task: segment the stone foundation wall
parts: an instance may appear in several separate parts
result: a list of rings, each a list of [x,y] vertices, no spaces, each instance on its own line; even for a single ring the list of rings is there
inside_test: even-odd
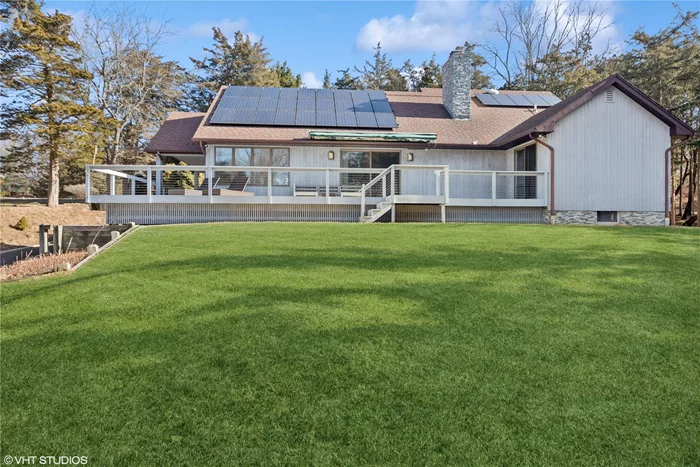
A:
[[[664,212],[633,211],[624,211],[619,213],[619,223],[625,225],[637,225],[660,226],[665,226],[665,216]]]
[[[618,222],[620,225],[643,226],[664,226],[664,213],[651,211],[620,211],[618,214]],[[561,224],[597,225],[597,211],[556,211],[556,215],[555,224]]]

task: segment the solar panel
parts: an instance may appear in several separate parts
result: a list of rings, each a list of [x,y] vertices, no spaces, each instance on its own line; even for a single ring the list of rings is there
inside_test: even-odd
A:
[[[224,92],[210,118],[210,124],[266,125],[299,126],[381,128],[394,128],[398,126],[384,91],[277,88],[269,88],[242,86],[229,86]]]
[[[243,97],[261,97],[263,88],[257,87],[245,87],[243,91]]]
[[[549,94],[538,94],[526,93],[490,94],[485,93],[476,95],[476,97],[483,105],[488,106],[523,107],[532,107],[535,105],[542,107],[549,107],[561,101],[557,97]]]
[[[280,99],[297,99],[298,93],[298,89],[296,88],[281,88],[280,91]]]
[[[318,111],[316,115],[316,123],[318,126],[329,127],[336,127],[337,123],[335,111]]]
[[[517,106],[522,107],[530,107],[533,105],[532,102],[527,99],[525,95],[519,94],[509,94],[508,96]]]
[[[228,86],[224,93],[224,96],[230,97],[241,96],[243,92],[244,87],[240,86]]]
[[[535,94],[531,94],[526,98],[534,105],[532,106],[537,105],[541,107],[545,107],[549,105],[548,104],[541,96],[542,95]]]
[[[269,110],[263,110],[259,109],[255,115],[253,122],[254,124],[271,125],[275,123],[275,119],[276,111],[275,109]]]
[[[546,94],[543,94],[538,96],[542,97],[541,98],[548,102],[549,106],[554,105],[560,102],[560,99],[555,96]]]

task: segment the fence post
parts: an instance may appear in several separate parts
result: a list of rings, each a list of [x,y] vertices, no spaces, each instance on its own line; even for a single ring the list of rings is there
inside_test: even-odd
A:
[[[48,254],[49,250],[48,245],[48,225],[40,224],[39,227],[39,254],[41,255]]]
[[[91,167],[92,166],[88,165],[85,168],[85,199],[86,203],[90,203],[91,202],[90,198],[91,190]]]
[[[152,203],[152,167],[148,165],[147,170],[147,191],[148,203]]]
[[[272,200],[272,168],[268,166],[267,172],[268,170],[267,176],[268,180],[267,181],[267,196],[268,204],[271,204]]]
[[[109,177],[110,183],[109,193],[112,197],[113,196],[115,195],[115,191],[116,179],[115,175],[110,175]]]
[[[52,251],[54,254],[61,253],[62,247],[62,243],[63,225],[55,225],[53,231],[53,244]]]
[[[329,192],[330,186],[330,172],[329,168],[326,168],[325,173],[325,183],[326,199],[326,203],[330,205],[330,196]]]
[[[492,172],[492,205],[495,206],[497,202],[497,172]]]
[[[366,200],[365,198],[366,194],[365,193],[365,189],[366,185],[362,183],[361,194],[361,218],[364,217],[365,213],[365,208]]]
[[[387,194],[386,185],[386,180],[387,178],[385,174],[382,178],[382,198],[386,198]]]
[[[136,183],[135,179],[131,179],[131,195],[135,195],[136,193],[136,187],[135,183]]]

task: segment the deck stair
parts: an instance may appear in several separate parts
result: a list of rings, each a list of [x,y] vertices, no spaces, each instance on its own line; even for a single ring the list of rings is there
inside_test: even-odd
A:
[[[393,203],[389,202],[379,202],[375,208],[368,211],[368,215],[365,215],[360,218],[360,223],[373,223],[376,221],[393,208]]]

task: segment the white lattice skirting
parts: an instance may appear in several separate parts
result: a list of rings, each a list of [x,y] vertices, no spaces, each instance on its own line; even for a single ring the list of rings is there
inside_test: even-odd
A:
[[[271,204],[204,204],[176,203],[160,204],[116,203],[103,205],[108,223],[123,223],[134,222],[140,225],[249,221],[316,222],[358,222],[360,215],[360,205],[279,205]],[[446,209],[446,221],[458,223],[478,222],[483,223],[544,223],[543,208],[459,207],[448,207]],[[440,207],[433,205],[397,205],[396,210],[396,222],[440,222]],[[382,221],[390,221],[390,214],[383,216]]]

